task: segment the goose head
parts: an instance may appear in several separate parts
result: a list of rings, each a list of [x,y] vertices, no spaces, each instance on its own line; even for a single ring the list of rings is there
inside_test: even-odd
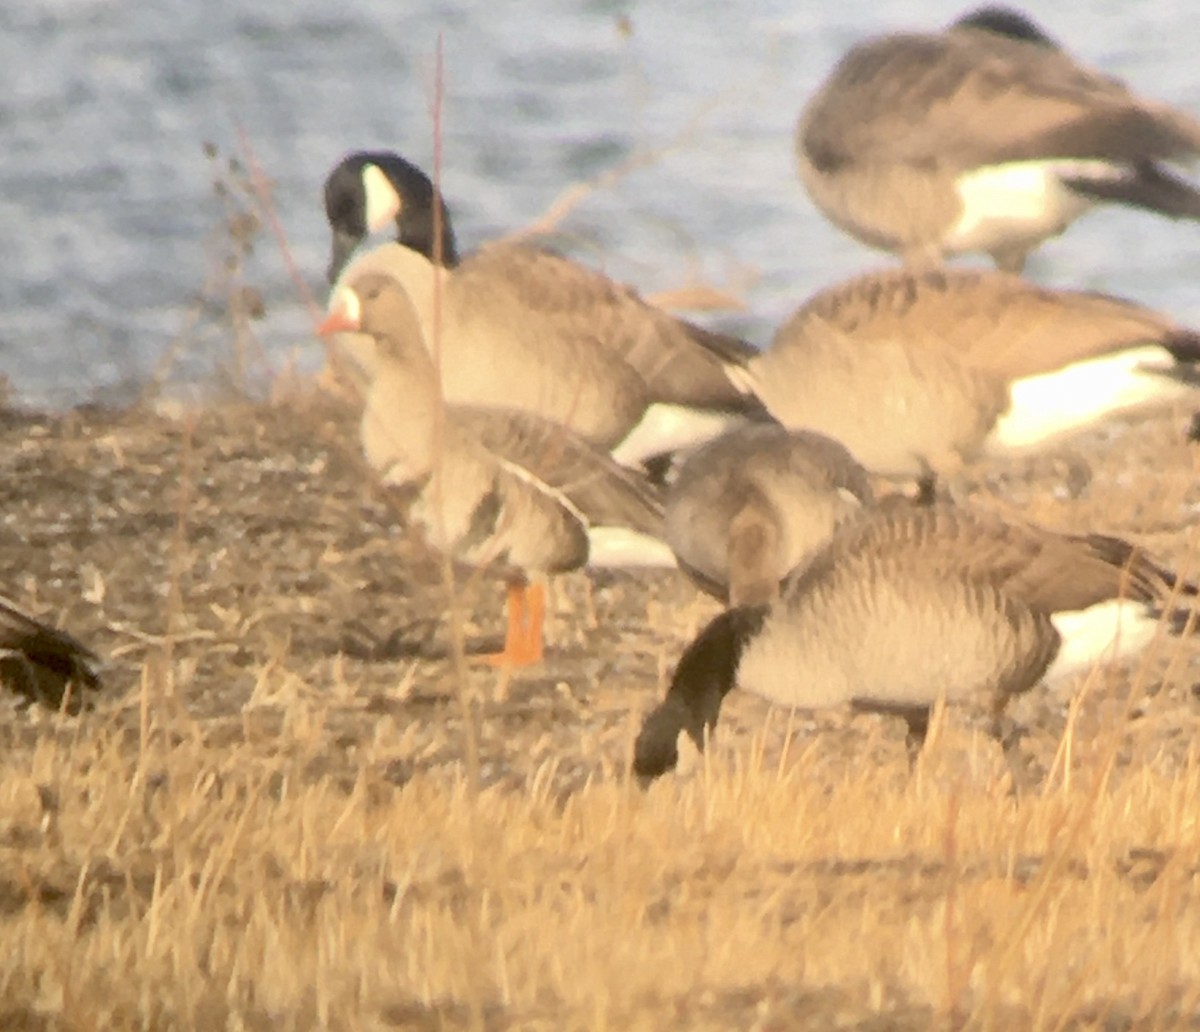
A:
[[[1027,15],[1016,9],[1000,5],[987,5],[963,16],[953,23],[951,29],[974,29],[981,30],[1021,42],[1030,43],[1054,50],[1061,50],[1060,44]]]
[[[395,153],[386,151],[359,151],[346,156],[327,176],[324,189],[325,210],[332,237],[331,259],[327,274],[330,284],[335,282],[354,251],[368,235],[395,227],[396,241],[447,267],[456,264],[458,257],[448,213],[440,196],[427,175],[415,165]]]
[[[323,336],[343,332],[358,332],[373,337],[379,360],[403,358],[410,352],[413,344],[423,344],[422,332],[417,314],[403,286],[393,278],[380,273],[365,273],[349,284],[338,288],[331,299],[327,317],[317,326],[317,334]]]

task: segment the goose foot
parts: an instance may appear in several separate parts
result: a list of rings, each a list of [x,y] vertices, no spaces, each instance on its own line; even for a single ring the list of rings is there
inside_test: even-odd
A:
[[[483,660],[490,665],[501,668],[514,668],[534,665],[543,659],[543,631],[545,608],[545,588],[543,584],[509,583],[506,602],[507,624],[505,643],[502,652],[482,656]]]

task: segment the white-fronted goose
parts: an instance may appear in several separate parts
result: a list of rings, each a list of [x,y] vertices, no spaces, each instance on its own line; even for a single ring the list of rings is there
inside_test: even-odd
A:
[[[30,701],[37,701],[54,708],[61,707],[69,689],[68,708],[74,712],[82,705],[84,691],[93,691],[101,687],[96,668],[98,657],[72,636],[33,618],[7,599],[0,598],[0,680]]]
[[[666,536],[680,566],[699,587],[734,606],[767,602],[777,594],[780,581],[827,543],[837,525],[874,501],[868,475],[843,445],[821,434],[769,425],[748,425],[730,431],[696,449],[685,459],[667,493]]]
[[[355,276],[367,270],[387,272],[402,282],[416,306],[427,340],[439,339],[446,400],[455,404],[504,404],[565,423],[627,464],[713,436],[739,414],[765,416],[756,400],[735,387],[728,374],[756,352],[746,342],[684,322],[644,302],[635,292],[567,258],[518,243],[496,243],[460,258],[447,207],[427,176],[411,163],[389,151],[350,154],[327,176],[324,203],[334,242],[329,278]],[[368,233],[394,229],[397,241],[372,250],[347,267],[346,262]],[[440,326],[434,335],[434,275],[440,276]],[[353,352],[354,341],[339,342]]]
[[[561,425],[512,409],[446,405],[442,397],[436,368],[421,339],[416,312],[401,284],[387,275],[370,272],[339,288],[320,332],[361,331],[374,342],[372,373],[361,424],[362,443],[368,461],[407,504],[410,519],[422,529],[431,545],[463,561],[496,570],[509,581],[508,626],[504,651],[492,660],[517,667],[538,661],[542,654],[543,587],[528,578],[576,569],[586,564],[645,562],[673,566],[669,549],[662,541],[662,503],[656,490],[642,478]]]
[[[900,254],[907,263],[928,267],[955,253],[986,252],[1003,268],[1019,272],[1028,253],[1100,201],[1118,202],[1175,217],[1200,219],[1200,190],[1170,170],[1166,163],[1200,156],[1200,119],[1168,105],[1140,98],[1119,81],[1078,63],[1022,13],[1002,7],[988,7],[966,16],[939,33],[895,33],[868,40],[850,50],[802,112],[795,135],[800,178],[818,208],[839,227],[866,244]]]
[[[677,734],[684,730],[702,748],[705,730],[715,726],[723,696],[737,686],[787,706],[811,710],[844,705],[906,717],[914,755],[923,741],[930,708],[941,697],[950,702],[975,701],[990,706],[996,735],[1007,700],[1045,679],[1052,682],[1100,661],[1133,655],[1156,634],[1158,621],[1177,593],[1197,593],[1128,542],[1097,535],[1067,536],[940,504],[925,508],[889,499],[838,530],[829,545],[772,605],[730,609],[710,623],[683,653],[664,702],[646,719],[635,748],[635,770],[643,777],[656,777],[675,766]],[[1187,622],[1185,611],[1172,610],[1172,628],[1178,632]]]
[[[789,427],[808,427],[841,441],[871,472],[901,480],[948,472],[981,452],[1001,454],[1035,450],[1115,414],[1193,394],[1200,351],[1200,335],[1145,307],[1101,294],[1041,288],[1011,274],[988,270],[913,271],[894,269],[859,277],[816,294],[781,327],[770,346],[749,366],[749,383],[776,418]]]

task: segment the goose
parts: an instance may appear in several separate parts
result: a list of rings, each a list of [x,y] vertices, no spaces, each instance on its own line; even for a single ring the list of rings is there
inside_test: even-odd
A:
[[[970,252],[988,253],[1001,269],[1020,271],[1028,254],[1099,202],[1116,202],[1177,218],[1200,219],[1200,191],[1167,164],[1200,156],[1200,120],[1180,109],[1138,96],[1120,81],[1078,63],[1028,17],[1008,7],[986,7],[963,17],[939,33],[898,32],[870,39],[850,49],[799,115],[795,141],[800,179],[815,204],[835,225],[867,245],[900,254],[907,265],[937,267],[947,256]]]
[[[783,578],[827,542],[836,526],[875,501],[869,476],[842,444],[812,431],[790,431],[780,426],[750,424],[730,430],[697,448],[685,458],[667,492],[665,518],[666,538],[681,569],[704,591],[733,606],[763,603],[774,597]]]
[[[392,151],[350,153],[329,173],[325,186],[325,209],[333,240],[328,276],[333,285],[366,271],[388,272],[404,284],[416,306],[426,341],[439,340],[446,398],[453,404],[505,404],[563,423],[630,465],[706,438],[742,417],[767,419],[758,401],[735,386],[729,375],[756,352],[747,342],[684,322],[644,302],[636,292],[577,262],[527,245],[508,242],[488,243],[470,255],[460,256],[448,209],[426,173]],[[367,235],[392,228],[397,240],[372,249],[348,265],[350,257]],[[371,346],[343,336],[336,343],[361,368],[360,354]]]
[[[74,637],[35,619],[10,600],[0,597],[0,680],[31,702],[38,701],[55,708],[62,707],[65,697],[70,711],[77,711],[82,705],[81,691],[95,691],[101,686],[96,668],[98,657]],[[69,686],[77,690],[68,696]]]
[[[683,652],[664,701],[646,717],[635,745],[635,773],[651,780],[676,766],[678,733],[683,730],[703,749],[705,731],[715,727],[723,697],[736,686],[786,706],[809,710],[838,706],[898,715],[907,721],[911,759],[923,746],[930,710],[935,701],[985,703],[992,713],[992,733],[1001,738],[1001,719],[1008,701],[1043,680],[1054,685],[1102,660],[1133,656],[1155,636],[1161,614],[1168,610],[1175,633],[1189,625],[1185,610],[1172,607],[1177,596],[1197,593],[1129,542],[1099,535],[1065,535],[940,503],[925,508],[889,498],[836,531],[830,543],[772,604],[730,608],[710,622]]]
[[[318,329],[321,334],[348,331],[364,334],[374,343],[375,353],[361,421],[361,441],[367,461],[408,508],[409,517],[432,546],[464,562],[499,573],[508,583],[506,640],[503,651],[489,658],[496,665],[516,667],[539,662],[543,654],[544,576],[591,565],[673,565],[673,557],[662,540],[663,505],[657,488],[565,427],[516,409],[449,404],[443,399],[435,365],[421,338],[417,314],[407,292],[392,276],[367,272],[337,289],[330,313]]]
[[[928,481],[981,454],[1014,455],[1042,450],[1114,415],[1192,397],[1200,355],[1200,335],[1149,308],[1103,294],[1045,288],[999,270],[915,270],[897,268],[866,274],[819,292],[795,312],[743,374],[747,385],[784,426],[810,428],[841,441],[871,473],[900,481]]]

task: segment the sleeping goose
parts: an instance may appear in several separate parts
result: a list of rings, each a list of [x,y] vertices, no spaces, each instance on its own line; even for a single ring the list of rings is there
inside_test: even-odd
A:
[[[1200,191],[1168,166],[1200,156],[1200,120],[1185,111],[1137,95],[1120,81],[1078,63],[1027,17],[1011,8],[986,7],[960,19],[940,33],[897,32],[868,40],[849,50],[802,112],[795,135],[800,178],[815,204],[841,229],[870,246],[898,253],[907,264],[938,266],[946,256],[969,252],[989,253],[1000,268],[1019,272],[1028,254],[1097,203],[1112,201],[1179,218],[1200,219]]]
[[[1014,275],[990,270],[914,271],[896,268],[862,276],[817,293],[790,318],[743,376],[774,416],[789,427],[807,427],[839,440],[873,473],[903,481],[951,472],[979,453],[1011,454],[1038,450],[1119,413],[1193,397],[1200,354],[1200,335],[1149,309],[1105,294],[1042,288]]]
[[[667,492],[665,534],[681,569],[702,589],[733,606],[767,602],[777,594],[780,581],[827,543],[837,525],[873,503],[873,494],[867,473],[840,442],[810,431],[791,431],[779,426],[751,424],[731,430],[701,446],[685,458]]]
[[[101,686],[95,667],[99,660],[95,654],[73,637],[29,616],[9,600],[0,597],[0,680],[30,701],[38,701],[55,708],[61,707],[69,688],[74,688],[67,705],[73,712],[81,706],[83,691],[94,691]]]
[[[407,505],[409,516],[432,546],[465,562],[496,571],[508,581],[508,623],[504,651],[490,659],[501,666],[524,666],[542,657],[543,588],[538,578],[586,565],[649,563],[673,566],[669,549],[662,543],[662,506],[657,491],[639,475],[623,467],[564,426],[515,409],[447,404],[443,399],[437,371],[421,337],[417,314],[405,290],[392,276],[367,272],[338,288],[320,333],[358,332],[372,342],[371,376],[361,423],[362,444],[368,462]]]
[[[520,243],[493,243],[460,257],[447,207],[424,171],[392,152],[357,152],[346,157],[326,178],[325,207],[333,238],[330,282],[370,271],[388,272],[405,285],[416,308],[427,341],[439,340],[446,398],[452,404],[505,404],[563,423],[628,464],[710,437],[740,415],[765,418],[758,402],[732,384],[729,373],[756,352],[744,341],[697,327],[645,303],[635,292],[572,260]],[[346,267],[350,256],[368,234],[393,229],[397,242],[376,247]],[[353,357],[362,349],[345,335],[337,343]],[[441,296],[434,301],[435,279]],[[440,325],[434,330],[435,305]]]
[[[838,529],[831,542],[773,604],[732,608],[714,619],[683,652],[664,702],[646,718],[635,747],[635,771],[644,778],[657,777],[676,765],[678,733],[684,731],[703,749],[705,731],[715,727],[723,697],[736,686],[787,706],[810,710],[843,705],[905,717],[912,756],[924,741],[930,708],[938,700],[985,703],[993,715],[993,733],[1000,736],[1000,719],[1010,698],[1045,680],[1052,684],[1102,661],[1132,656],[1156,635],[1161,612],[1170,609],[1175,632],[1187,625],[1187,613],[1172,607],[1177,595],[1197,593],[1126,541],[1097,535],[1068,536],[941,504],[925,508],[889,499]]]

